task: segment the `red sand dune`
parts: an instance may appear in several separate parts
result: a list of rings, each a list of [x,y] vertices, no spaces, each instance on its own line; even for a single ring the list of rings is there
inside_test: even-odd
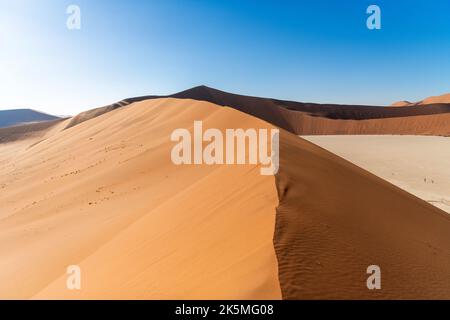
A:
[[[222,129],[240,127],[271,128],[270,124],[238,111],[209,103],[183,99],[152,99],[115,109],[66,129],[69,120],[46,132],[46,136],[0,144],[2,159],[0,163],[0,202],[0,298],[136,298],[140,299],[181,298],[310,299],[333,298],[450,298],[450,217],[440,210],[350,163],[282,129],[280,140],[280,169],[276,178],[259,175],[258,166],[174,166],[170,160],[170,132],[176,128],[191,127],[194,120],[203,120],[208,126]],[[68,291],[65,285],[66,267],[72,264],[80,265],[86,280],[81,291]],[[373,264],[380,265],[382,273],[382,290],[370,292],[366,287],[366,268]]]
[[[395,107],[407,107],[412,106],[415,104],[409,101],[403,100],[404,101],[399,101],[395,102],[390,106]]]
[[[450,94],[444,94],[442,95],[429,97],[417,102],[412,102],[404,100],[405,101],[399,101],[392,104],[392,106],[404,107],[417,106],[427,106],[435,104],[450,104]]]
[[[177,128],[192,128],[193,120],[204,120],[204,126],[223,129],[235,126],[246,128],[271,128],[269,124],[231,109],[193,100],[157,99],[133,104],[99,116],[66,130],[67,121],[47,132],[47,137],[27,137],[23,140],[0,144],[0,204],[0,298],[168,299],[230,298],[281,299],[273,237],[277,197],[274,176],[260,176],[258,167],[252,165],[230,166],[176,166],[171,162],[170,153],[174,144],[170,140],[170,133]],[[66,267],[79,264],[82,271],[82,291],[69,291],[66,286]]]
[[[298,135],[343,134],[393,134],[450,135],[450,124],[449,120],[450,104],[438,104],[430,105],[425,108],[420,106],[402,107],[391,107],[348,105],[343,105],[304,103],[232,94],[204,86],[200,86],[166,97],[207,101],[222,106],[228,106],[266,121]],[[158,98],[158,96],[145,96],[127,99],[115,104],[83,113],[73,119],[69,125],[70,127],[85,120],[134,102],[150,99]]]
[[[280,139],[280,168],[277,178],[279,201],[274,241],[278,259],[280,284],[284,299],[450,299],[450,216],[443,211],[340,158],[290,133],[282,132]],[[366,270],[369,265],[380,265],[382,276],[382,289],[370,291],[364,286],[367,278]]]
[[[0,143],[10,142],[18,140],[22,140],[27,138],[39,136],[40,134],[44,134],[46,132],[51,128],[63,122],[64,122],[63,118],[60,120],[56,120],[39,122],[8,127],[0,128]]]
[[[342,134],[381,135],[429,135],[450,136],[450,113],[416,116],[394,117],[382,119],[356,120],[343,120],[339,119],[335,120],[322,117],[317,117],[298,112],[289,114],[293,129],[291,130],[298,135],[337,135]]]

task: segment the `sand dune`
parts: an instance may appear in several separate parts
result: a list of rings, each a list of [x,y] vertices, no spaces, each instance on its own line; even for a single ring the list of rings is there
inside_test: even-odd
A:
[[[398,101],[391,104],[392,107],[405,107],[414,105],[415,104],[409,101],[403,100],[402,101]]]
[[[0,143],[14,142],[20,140],[30,140],[36,139],[43,138],[50,132],[55,128],[60,126],[59,125],[64,122],[67,127],[67,120],[60,120],[46,121],[8,127],[0,128]],[[59,129],[65,129],[63,127]]]
[[[192,126],[193,120],[204,119],[204,125],[221,128],[236,124],[243,127],[271,127],[265,123],[227,108],[220,108],[205,102],[168,100],[145,101],[122,108],[55,134],[38,144],[14,156],[0,166],[2,191],[0,195],[0,298],[135,298],[140,299],[159,298],[281,298],[277,274],[276,259],[272,241],[277,201],[274,177],[260,175],[255,166],[174,166],[170,159],[170,134],[173,129]],[[66,268],[70,265],[81,265],[83,279],[82,290],[73,292],[66,289]],[[1,150],[11,144],[1,144]]]
[[[450,93],[449,93],[441,95],[429,97],[423,100],[422,100],[420,104],[425,105],[443,103],[450,103]]]
[[[280,169],[277,177],[260,176],[257,166],[174,166],[170,160],[170,134],[175,128],[191,127],[194,120],[203,120],[206,127],[227,128],[271,128],[270,124],[231,108],[187,99],[152,99],[123,106],[67,128],[69,120],[57,127],[38,143],[24,140],[0,144],[0,151],[8,155],[0,165],[0,284],[0,298],[162,299],[233,298],[237,299],[404,298],[450,298],[450,218],[446,213],[335,155],[284,130],[280,138]],[[68,265],[80,265],[83,279],[81,291],[67,291],[65,270]],[[382,269],[382,291],[369,291],[366,286],[366,268],[374,263]],[[19,144],[19,152],[11,152]]]
[[[12,110],[0,110],[0,128],[29,123],[33,123],[37,122],[57,120],[61,118],[54,116],[41,112],[29,109],[14,109]]]
[[[165,97],[184,99],[192,99],[206,101],[223,106],[228,106],[263,120],[298,135],[365,134],[404,134],[437,135],[450,135],[450,104],[436,104],[425,107],[418,106],[391,108],[375,106],[342,105],[305,103],[247,96],[234,94],[203,86],[194,88]],[[127,99],[105,107],[92,110],[81,114],[72,120],[69,127],[94,117],[137,101],[159,98],[158,96],[145,96]]]
[[[277,221],[274,241],[279,263],[279,277],[284,299],[449,299],[450,292],[450,216],[441,210],[338,157],[290,133],[283,132],[280,141],[280,170],[276,180],[281,203],[277,210]],[[382,276],[382,290],[371,290],[366,289],[366,270],[369,265],[380,265]]]
[[[446,137],[411,136],[347,136],[302,136],[306,139],[346,159],[430,203],[450,214],[450,138]]]
[[[393,106],[403,107],[418,106],[427,106],[434,104],[450,104],[450,93],[448,94],[444,94],[442,95],[429,97],[417,102],[403,101],[396,102],[391,105]]]
[[[398,117],[383,119],[357,120],[337,120],[311,116],[299,113],[291,114],[292,123],[294,127],[292,131],[299,135],[419,135],[442,136],[450,136],[450,113],[433,115]]]
[[[174,94],[173,97],[180,98],[189,98],[208,101],[219,105],[231,107],[264,120],[298,135],[349,134],[403,134],[436,135],[450,135],[450,104],[438,104],[426,107],[390,108],[375,106],[341,105],[305,103],[247,96],[232,94],[204,86],[200,86],[180,93]]]
[[[107,113],[116,109],[131,104],[125,101],[120,101],[120,102],[109,105],[102,107],[92,109],[81,113],[71,118],[66,128],[70,128],[78,124],[88,120],[92,119],[101,115],[105,113]]]

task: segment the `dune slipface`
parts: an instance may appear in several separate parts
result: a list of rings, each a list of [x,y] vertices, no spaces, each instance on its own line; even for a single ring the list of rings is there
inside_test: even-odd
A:
[[[174,143],[170,141],[170,133],[176,128],[191,128],[194,120],[203,120],[204,126],[222,129],[236,127],[271,128],[267,123],[234,110],[192,100],[161,99],[136,103],[96,117],[65,130],[61,128],[39,143],[12,154],[0,165],[2,191],[0,195],[0,298],[73,299],[200,299],[227,298],[277,299],[281,297],[273,238],[277,200],[274,176],[261,176],[256,165],[224,166],[176,166],[171,162],[170,153]],[[66,286],[66,267],[78,264],[82,273],[82,291],[69,291]],[[1,144],[0,149],[9,148],[12,144]]]
[[[278,209],[274,241],[279,264],[279,277],[284,299],[448,299],[450,295],[450,216],[444,212],[348,162],[294,135],[283,131],[280,138],[280,170],[277,176],[277,185],[280,201]],[[382,289],[370,291],[366,288],[367,268],[370,264],[380,266],[382,274]]]

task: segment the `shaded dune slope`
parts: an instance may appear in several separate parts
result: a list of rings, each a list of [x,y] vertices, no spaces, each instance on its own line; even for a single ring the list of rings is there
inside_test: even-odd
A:
[[[85,121],[92,119],[101,115],[109,112],[121,107],[131,104],[131,102],[124,100],[107,106],[96,108],[83,112],[82,112],[75,116],[71,118],[66,128],[70,128]],[[143,100],[138,100],[141,101]]]
[[[381,119],[359,120],[335,120],[319,117],[315,117],[299,113],[291,114],[292,124],[294,127],[293,132],[298,135],[338,135],[342,134],[375,135],[425,135],[450,136],[450,113],[418,116],[397,117]]]
[[[200,86],[172,95],[177,98],[186,98],[209,101],[216,104],[224,106],[230,106],[246,113],[254,115],[260,118],[256,113],[268,108],[276,110],[280,108],[285,110],[301,112],[311,115],[323,117],[330,119],[355,120],[377,119],[399,117],[450,113],[450,105],[444,104],[440,104],[432,105],[427,108],[416,107],[410,108],[388,108],[377,106],[355,105],[325,104],[307,103],[240,95],[226,92],[204,86]]]
[[[165,97],[206,101],[223,106],[228,106],[266,121],[295,134],[417,134],[450,135],[450,125],[448,118],[450,111],[450,104],[438,104],[428,105],[426,109],[420,106],[402,107],[389,107],[323,104],[305,103],[232,94],[204,86],[200,86]],[[158,98],[158,96],[144,96],[124,100],[118,103],[81,114],[73,119],[69,126],[70,127],[87,119],[134,102],[150,99]],[[390,119],[386,123],[380,120]]]
[[[280,201],[278,209],[274,242],[278,258],[280,283],[284,299],[412,299],[425,298],[446,299],[450,298],[450,216],[427,203],[346,161],[290,133],[282,132],[280,143],[280,170],[277,176],[277,185]],[[366,268],[371,265],[380,265],[382,276],[382,290],[369,291],[366,286]]]

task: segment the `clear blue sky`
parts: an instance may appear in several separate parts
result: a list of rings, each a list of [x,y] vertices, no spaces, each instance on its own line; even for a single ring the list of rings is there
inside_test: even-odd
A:
[[[427,96],[450,92],[450,0],[314,0],[309,1],[181,0],[71,0],[0,0],[0,109],[24,107],[33,108],[56,114],[72,114],[128,97],[149,94],[165,94],[204,84],[231,92],[303,101],[372,104],[388,104],[401,99],[418,100]],[[382,29],[374,31],[366,29],[366,8],[371,4],[380,5],[382,12]],[[70,31],[66,28],[66,7],[72,3],[81,7],[82,30]]]

